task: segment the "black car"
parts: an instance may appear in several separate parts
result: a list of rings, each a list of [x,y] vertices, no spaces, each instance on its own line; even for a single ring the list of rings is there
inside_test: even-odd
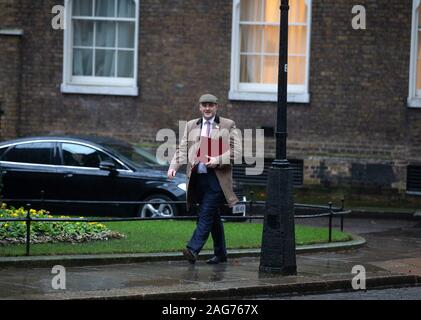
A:
[[[9,204],[14,206],[25,205],[22,199],[67,200],[63,202],[54,202],[32,203],[32,207],[48,209],[52,214],[110,216],[129,216],[150,217],[186,215],[186,204],[169,204],[164,201],[186,201],[186,175],[179,173],[172,182],[167,179],[167,165],[158,161],[155,156],[140,147],[109,137],[56,137],[46,136],[17,139],[0,143],[0,165],[2,173],[2,187],[1,194],[4,199],[14,199]],[[75,201],[147,201],[150,204],[119,204],[71,203]],[[223,214],[245,215],[245,205],[239,205],[232,209],[224,209]]]

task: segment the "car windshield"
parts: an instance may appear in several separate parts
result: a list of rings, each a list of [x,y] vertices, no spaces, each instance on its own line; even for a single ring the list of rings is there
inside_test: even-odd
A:
[[[164,161],[159,161],[153,154],[149,152],[144,149],[134,145],[118,144],[105,144],[105,146],[114,151],[120,154],[135,165],[142,167],[153,167],[164,166],[168,164]]]

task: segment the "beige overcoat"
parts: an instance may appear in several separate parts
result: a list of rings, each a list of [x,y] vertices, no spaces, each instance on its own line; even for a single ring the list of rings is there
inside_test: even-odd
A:
[[[228,146],[228,150],[221,155],[216,157],[218,162],[215,172],[225,197],[226,201],[231,208],[239,201],[233,190],[232,166],[234,162],[241,161],[242,149],[239,130],[235,127],[235,122],[226,118],[215,116],[211,132],[211,138],[220,140]],[[197,202],[197,197],[195,193],[195,186],[190,181],[192,169],[198,162],[196,155],[201,142],[201,136],[202,118],[198,118],[187,122],[183,135],[170,164],[170,168],[177,171],[181,165],[186,164],[187,186],[187,203],[188,209],[192,204]]]

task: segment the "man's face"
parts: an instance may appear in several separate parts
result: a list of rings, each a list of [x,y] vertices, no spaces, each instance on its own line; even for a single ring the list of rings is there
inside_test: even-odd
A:
[[[202,114],[203,117],[207,120],[211,119],[212,118],[216,115],[218,107],[218,104],[214,103],[206,102],[202,103],[200,103],[200,110]]]

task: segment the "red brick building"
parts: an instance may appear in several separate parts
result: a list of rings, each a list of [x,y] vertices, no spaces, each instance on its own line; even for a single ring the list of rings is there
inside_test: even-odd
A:
[[[276,79],[279,23],[278,0],[0,0],[0,73],[1,139],[49,133],[113,135],[135,142],[154,143],[157,130],[166,126],[177,130],[178,121],[197,117],[196,101],[203,92],[211,92],[219,96],[223,104],[221,115],[235,119],[240,128],[274,128],[276,116]],[[304,184],[355,185],[373,185],[405,191],[409,180],[409,190],[421,190],[416,174],[421,161],[421,64],[419,56],[419,0],[367,0],[357,3],[346,0],[291,0],[289,58],[288,157],[303,161]],[[356,4],[364,6],[366,13],[366,29],[353,29],[352,21],[356,14],[351,11]],[[57,14],[51,10],[57,5],[66,5],[65,30],[55,30],[52,25]],[[273,136],[265,139],[266,157],[272,157],[274,150]]]

